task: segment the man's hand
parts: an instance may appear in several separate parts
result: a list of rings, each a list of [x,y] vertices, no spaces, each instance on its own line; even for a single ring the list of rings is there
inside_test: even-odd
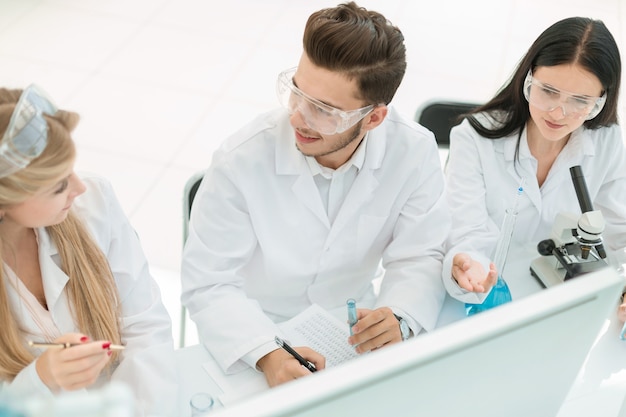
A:
[[[64,390],[76,390],[90,386],[95,382],[110,358],[111,352],[109,348],[110,342],[106,341],[89,341],[85,335],[71,333],[60,337],[53,342],[58,343],[74,343],[79,345],[66,348],[57,347],[49,348],[37,358],[35,366],[38,374],[43,383],[53,391]]]
[[[496,284],[498,277],[498,272],[492,262],[490,265],[490,269],[487,274],[482,265],[478,262],[474,260],[468,255],[464,253],[459,253],[454,256],[452,270],[452,275],[460,287],[468,291],[481,293],[488,292],[490,288]]]
[[[355,351],[360,354],[375,350],[392,343],[401,342],[402,338],[398,321],[389,307],[381,307],[375,310],[363,309],[357,309],[357,315],[358,321],[352,328],[353,335],[347,341],[355,347]]]
[[[311,372],[300,364],[294,357],[283,349],[279,348],[262,357],[256,364],[263,372],[270,387],[272,387],[311,374]],[[318,371],[325,368],[325,359],[322,355],[307,347],[293,347],[299,354],[307,360],[313,363]]]

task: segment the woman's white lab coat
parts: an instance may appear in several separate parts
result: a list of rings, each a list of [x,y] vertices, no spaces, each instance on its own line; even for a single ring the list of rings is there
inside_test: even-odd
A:
[[[241,359],[264,344],[272,343],[278,331],[274,323],[291,318],[315,302],[328,310],[344,308],[347,298],[356,298],[358,307],[389,306],[415,326],[429,330],[434,327],[445,293],[440,279],[443,243],[448,233],[450,220],[445,200],[443,178],[433,134],[412,122],[403,119],[391,108],[384,122],[368,134],[365,161],[334,222],[330,223],[305,158],[296,148],[294,133],[283,109],[263,115],[228,139],[216,153],[194,201],[188,238],[184,252],[182,273],[183,299],[199,329],[200,338],[224,370],[234,371],[248,365],[254,366],[258,357]],[[380,260],[386,270],[378,298],[373,300],[372,281],[380,272]]]
[[[518,134],[495,140],[481,137],[466,120],[451,131],[451,144],[449,158],[446,170],[448,199],[453,216],[453,227],[443,268],[443,280],[449,294],[465,302],[481,302],[487,294],[469,293],[459,287],[451,276],[452,257],[457,253],[464,251],[483,264],[487,271],[489,262],[492,258],[505,211],[515,204],[517,190],[523,178],[523,192],[518,199],[518,212],[512,242],[517,244],[536,243],[549,238],[556,215],[563,212],[580,215],[581,211],[568,168],[577,165],[581,166],[594,209],[601,211],[606,222],[605,231],[602,236],[608,253],[626,248],[626,155],[621,130],[618,125],[592,130],[581,127],[572,133],[570,139],[557,158],[541,188],[536,178],[537,164],[528,147],[526,131],[522,133],[519,149],[519,161],[514,161]]]
[[[93,388],[100,387],[109,380],[126,382],[132,388],[141,415],[174,416],[177,403],[176,373],[173,354],[173,343],[170,317],[161,301],[159,288],[151,276],[138,238],[122,210],[108,182],[95,176],[82,176],[88,191],[75,199],[73,209],[82,219],[108,260],[119,291],[122,314],[121,320],[122,342],[127,348],[121,352],[120,361],[109,378],[103,373]],[[61,334],[79,331],[73,319],[68,301],[66,287],[69,277],[58,267],[59,257],[56,248],[45,229],[38,229],[39,255],[46,299],[51,316]],[[2,397],[22,398],[26,401],[33,400],[38,396],[45,398],[53,395],[39,378],[33,362],[17,375],[14,381],[2,383]],[[14,287],[6,283],[12,309],[29,339],[44,340],[44,335],[32,318]]]

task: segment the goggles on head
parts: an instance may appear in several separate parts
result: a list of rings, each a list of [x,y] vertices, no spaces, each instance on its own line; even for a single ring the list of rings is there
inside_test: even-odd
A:
[[[5,177],[25,167],[34,159],[41,155],[48,142],[48,125],[42,114],[54,115],[58,110],[43,90],[35,85],[31,85],[23,91],[13,112],[6,130],[0,143],[0,178]]]
[[[324,135],[330,135],[344,132],[353,126],[361,120],[374,109],[375,105],[370,105],[359,109],[348,111],[341,110],[328,105],[306,94],[293,84],[293,77],[296,71],[296,67],[280,72],[277,81],[277,93],[279,101],[282,106],[286,108],[290,115],[299,112],[302,116],[308,127]]]
[[[577,119],[584,118],[590,120],[597,116],[602,109],[606,101],[606,93],[601,97],[596,97],[572,93],[564,91],[543,83],[532,76],[530,69],[525,79],[523,91],[525,98],[529,103],[543,111],[550,112],[559,107],[562,109],[564,116]]]

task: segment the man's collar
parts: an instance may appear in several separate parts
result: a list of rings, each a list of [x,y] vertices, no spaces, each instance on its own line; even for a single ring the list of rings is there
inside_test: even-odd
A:
[[[359,145],[348,161],[336,169],[333,169],[320,165],[314,157],[310,156],[306,156],[305,158],[313,176],[320,174],[321,175],[328,179],[331,178],[333,173],[336,172],[342,173],[354,166],[357,168],[357,172],[362,168],[365,160],[365,149],[366,149],[369,132],[367,132]]]

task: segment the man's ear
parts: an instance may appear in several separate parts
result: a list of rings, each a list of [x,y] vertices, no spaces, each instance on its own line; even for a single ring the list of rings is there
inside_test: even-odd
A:
[[[382,104],[375,107],[370,114],[367,115],[364,121],[363,126],[363,130],[371,130],[381,124],[385,118],[388,112],[388,108],[387,105]]]

